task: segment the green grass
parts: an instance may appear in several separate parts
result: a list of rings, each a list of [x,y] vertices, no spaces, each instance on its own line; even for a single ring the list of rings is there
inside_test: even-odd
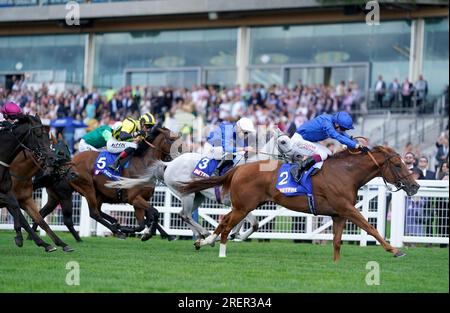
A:
[[[449,292],[449,260],[447,248],[404,248],[408,256],[398,259],[394,258],[379,246],[361,247],[357,245],[343,244],[341,261],[336,264],[332,261],[332,245],[295,244],[289,240],[283,241],[259,242],[255,239],[251,242],[228,243],[227,259],[218,258],[218,243],[214,248],[204,247],[199,251],[195,251],[191,241],[181,240],[170,242],[155,238],[147,242],[142,242],[136,238],[129,238],[123,241],[113,238],[86,238],[84,243],[76,244],[68,234],[61,234],[62,238],[77,250],[71,254],[59,251],[48,254],[27,240],[23,248],[14,247],[12,232],[0,231],[0,292],[185,292]],[[380,285],[365,285],[367,261],[377,261],[380,265]],[[77,261],[80,266],[80,286],[68,286],[65,282],[68,271],[65,264],[70,261]]]

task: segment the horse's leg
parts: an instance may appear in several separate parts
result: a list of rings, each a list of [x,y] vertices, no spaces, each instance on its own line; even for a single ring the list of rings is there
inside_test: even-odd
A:
[[[236,225],[243,219],[244,219],[247,214],[247,210],[238,209],[234,209],[236,210],[231,211],[231,214],[227,220],[222,232],[221,233],[220,248],[219,253],[219,257],[226,257],[226,246],[228,238],[228,236],[230,232],[233,228]]]
[[[206,238],[210,234],[200,225],[193,220],[192,216],[192,212],[197,209],[201,202],[195,201],[195,194],[191,194],[181,198],[182,205],[182,209],[179,214],[181,218],[188,226],[198,238]],[[198,205],[196,208],[196,203]]]
[[[159,223],[155,223],[156,227],[156,228],[160,233],[161,239],[166,239],[169,241],[175,240],[176,238],[176,236],[170,235],[166,232],[164,228]],[[151,219],[150,213],[152,213],[148,210],[146,210],[146,216],[147,220]],[[151,205],[153,212],[158,212],[156,208],[155,207]]]
[[[145,227],[143,236],[141,238],[142,241],[146,241],[153,237],[153,232],[156,228],[155,222],[158,223],[158,217],[156,216],[154,211],[155,209],[151,207],[149,208],[148,202],[144,198],[139,195],[131,202],[135,210],[135,215],[138,222],[140,226],[144,223]],[[152,212],[146,213],[148,207]],[[148,217],[146,221],[145,219],[146,215]]]
[[[259,226],[259,225],[258,221],[254,215],[250,212],[235,228],[236,229],[236,239],[243,241],[249,238],[252,234],[258,230]],[[252,226],[241,236],[239,236],[239,230],[242,226],[245,221],[246,219]]]
[[[345,226],[346,219],[342,217],[333,217],[333,232],[334,236],[333,238],[334,256],[334,260],[335,262],[339,261],[340,257],[340,251],[342,234]]]
[[[75,230],[72,217],[73,213],[72,199],[71,198],[69,199],[65,199],[61,201],[61,205],[63,217],[63,220],[65,225],[68,229],[77,242],[82,242],[82,241],[77,231]]]
[[[227,224],[232,212],[231,210],[230,212],[223,216],[221,221],[213,233],[207,237],[208,238],[197,240],[194,244],[195,247],[198,251],[202,246],[206,245],[210,245],[212,248],[215,244],[215,242],[217,238],[222,232]]]
[[[379,233],[364,217],[359,210],[352,206],[348,208],[346,212],[347,218],[353,222],[354,224],[363,229],[370,235],[374,237],[383,247],[386,251],[392,253],[396,257],[401,257],[407,254],[393,247],[386,241],[382,237]]]
[[[28,224],[28,223],[20,210],[21,209],[17,206],[12,206],[14,207],[7,206],[7,209],[12,216],[13,217],[14,229],[16,233],[15,242],[16,246],[21,247],[23,246],[23,237],[21,231],[21,225]],[[23,218],[23,220],[21,220],[21,215]]]
[[[18,213],[19,213],[18,217],[17,217],[20,224],[28,233],[37,246],[44,247],[45,251],[48,252],[52,252],[57,250],[56,248],[49,244],[43,241],[32,229],[29,225],[28,222],[19,209]],[[16,214],[14,211],[14,213],[8,209],[13,216],[15,216],[12,214]],[[20,233],[20,228],[19,231]],[[17,234],[17,229],[16,232]],[[20,235],[21,237],[21,232]]]
[[[116,226],[120,227],[120,226],[117,219],[100,210],[100,214],[102,218],[103,218],[112,224],[115,224]]]
[[[59,203],[58,200],[50,196],[50,193],[48,199],[48,200],[44,207],[39,211],[39,213],[43,219],[52,212],[54,211],[58,204]],[[33,231],[37,231],[38,224],[34,221],[32,227]],[[30,236],[27,238],[31,240]]]
[[[70,252],[75,251],[71,247],[61,240],[51,229],[39,213],[35,203],[32,197],[28,197],[28,198],[21,202],[23,207],[35,222],[37,222],[40,227],[44,230],[56,245],[62,247],[63,251]]]
[[[86,190],[77,186],[73,186],[76,191],[85,196],[86,200],[87,200],[89,209],[90,217],[98,222],[107,228],[120,239],[125,239],[126,235],[118,229],[116,225],[111,224],[101,216],[100,212],[101,204],[97,202],[95,191],[91,190]]]

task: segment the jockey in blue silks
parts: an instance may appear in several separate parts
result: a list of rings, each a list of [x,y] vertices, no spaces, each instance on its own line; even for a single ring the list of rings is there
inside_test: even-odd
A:
[[[221,160],[214,173],[219,174],[221,170],[230,165],[234,164],[234,160],[237,152],[245,151],[246,152],[252,152],[253,148],[249,146],[245,139],[248,138],[249,133],[256,133],[253,123],[250,119],[243,117],[235,123],[225,122],[221,122],[208,136],[204,147],[206,156],[211,159]]]
[[[324,114],[318,116],[312,120],[305,123],[299,127],[291,139],[291,145],[292,149],[291,156],[303,155],[308,157],[291,168],[291,173],[294,179],[299,182],[302,174],[308,170],[317,163],[325,160],[332,152],[327,148],[317,142],[330,138],[335,139],[344,145],[352,149],[359,148],[366,153],[368,148],[360,145],[345,132],[353,128],[353,120],[349,113],[342,111],[332,115]]]

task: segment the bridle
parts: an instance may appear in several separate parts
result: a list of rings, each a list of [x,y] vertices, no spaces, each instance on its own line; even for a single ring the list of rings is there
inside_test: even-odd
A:
[[[391,159],[395,157],[401,157],[397,154],[389,154],[389,152],[381,148],[379,149],[388,155],[384,155],[385,159],[383,165],[380,166],[373,155],[369,150],[367,153],[368,155],[377,167],[380,172],[382,179],[389,191],[393,192],[397,192],[406,187],[402,180],[414,174],[413,172],[403,176],[399,175],[398,170],[394,168],[397,166],[393,163]],[[394,184],[397,189],[398,190],[394,190],[389,186],[384,174],[386,170],[387,167],[394,176],[395,182]]]
[[[34,157],[32,158],[35,165],[39,167],[39,169],[43,170],[39,163],[43,160],[45,160],[46,159],[42,152],[38,150],[37,151],[28,147],[23,143],[29,136],[33,136],[34,132],[32,131],[39,128],[43,129],[44,125],[29,126],[27,132],[22,135],[21,134],[21,138],[15,135],[13,131],[15,125],[11,126],[8,130],[17,141],[19,143],[15,147],[12,153],[14,155],[19,148],[21,147],[25,154],[25,151],[28,151],[32,153]],[[0,161],[0,165],[4,166],[5,167],[10,167],[10,164],[5,163]]]
[[[170,157],[170,151],[169,153],[165,151],[159,147],[148,141],[147,138],[144,138],[143,141],[151,148],[161,153],[161,154],[167,156],[165,157]],[[161,132],[164,137],[165,142],[168,144],[171,144],[175,141],[168,138],[167,138],[165,134],[162,132]]]

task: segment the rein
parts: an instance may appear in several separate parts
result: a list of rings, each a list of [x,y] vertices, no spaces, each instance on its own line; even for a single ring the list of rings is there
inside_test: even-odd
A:
[[[392,170],[392,164],[390,160],[392,158],[396,156],[395,154],[385,156],[385,161],[381,167],[369,150],[368,154],[371,159],[377,167],[379,170],[384,183],[389,191],[393,192],[397,192],[401,190],[403,185],[402,180],[403,179],[413,175],[413,173],[404,176],[400,176],[396,170]],[[400,187],[396,186],[397,190],[392,190],[392,189],[388,184],[384,175],[384,172],[386,168],[388,165],[395,177],[396,183],[400,181]],[[383,150],[381,150],[386,153],[388,152]]]

